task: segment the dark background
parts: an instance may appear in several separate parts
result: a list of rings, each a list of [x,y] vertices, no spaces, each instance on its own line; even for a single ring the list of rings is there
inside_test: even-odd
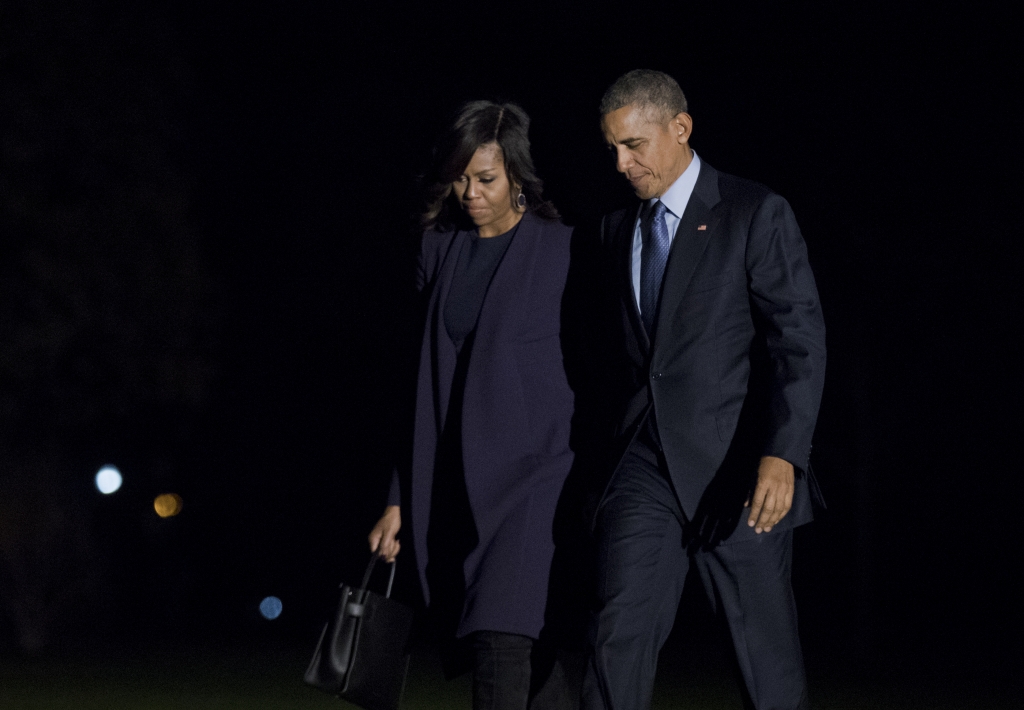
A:
[[[373,5],[356,9],[339,3],[0,2],[0,626],[0,654],[71,653],[96,641],[311,645],[333,585],[362,572],[367,531],[382,509],[389,460],[398,443],[416,330],[411,288],[415,180],[437,135],[459,102],[480,97],[516,100],[531,114],[535,162],[566,222],[576,225],[622,203],[629,195],[602,145],[595,108],[605,86],[630,68],[655,67],[676,76],[690,101],[696,151],[717,169],[761,181],[787,197],[799,218],[818,280],[829,333],[829,368],[813,461],[829,504],[827,515],[797,535],[796,585],[811,668],[1006,685],[1020,664],[1019,544],[1020,476],[1010,441],[1019,428],[1020,157],[1020,61],[1009,13],[981,4],[949,9],[813,3],[542,4]],[[109,461],[125,473],[125,487],[105,499],[92,486],[94,471]],[[183,514],[163,521],[153,514],[152,497],[169,490],[184,497]],[[267,623],[255,609],[268,593],[284,600],[282,618]]]

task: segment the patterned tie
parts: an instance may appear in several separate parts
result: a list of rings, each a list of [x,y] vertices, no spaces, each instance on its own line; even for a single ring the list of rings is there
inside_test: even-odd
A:
[[[640,301],[642,320],[649,336],[653,336],[654,324],[662,281],[669,252],[670,242],[665,218],[666,206],[659,200],[651,208],[647,228],[642,230],[643,244],[641,256]]]

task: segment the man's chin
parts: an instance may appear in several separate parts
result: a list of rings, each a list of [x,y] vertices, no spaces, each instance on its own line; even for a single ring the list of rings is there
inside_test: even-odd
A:
[[[630,183],[637,197],[642,200],[649,200],[653,195],[653,191],[647,181],[643,181],[639,183]]]

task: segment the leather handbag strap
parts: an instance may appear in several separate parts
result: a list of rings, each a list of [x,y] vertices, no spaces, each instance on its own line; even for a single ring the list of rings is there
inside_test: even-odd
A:
[[[352,617],[362,617],[364,613],[368,590],[367,589],[370,578],[377,562],[382,558],[377,553],[373,553],[369,562],[360,587],[349,598],[353,600],[345,602],[345,615]],[[391,568],[385,598],[389,598],[393,583],[396,568],[394,560],[389,563]]]
[[[360,587],[358,593],[360,599],[365,598],[365,594],[368,586],[371,575],[377,562],[383,558],[378,553],[373,553],[367,567]],[[385,597],[390,598],[396,568],[395,561],[390,561],[390,574]]]

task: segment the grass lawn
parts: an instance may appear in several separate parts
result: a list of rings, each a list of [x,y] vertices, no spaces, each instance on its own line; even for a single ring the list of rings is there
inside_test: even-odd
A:
[[[303,685],[301,678],[307,658],[300,653],[220,652],[205,650],[192,654],[181,652],[119,654],[118,660],[79,660],[71,663],[48,660],[0,660],[0,710],[309,710],[326,709],[343,710],[354,707]],[[818,683],[812,685],[812,699],[819,710],[891,709],[896,710],[1007,710],[1018,706],[982,688],[976,692],[920,691],[905,687],[871,687],[849,683]],[[654,710],[741,710],[740,696],[731,678],[672,678],[661,673],[655,697]],[[414,656],[403,705],[406,710],[441,710],[469,708],[469,681],[464,677],[448,683],[442,680],[437,662],[428,656]]]

